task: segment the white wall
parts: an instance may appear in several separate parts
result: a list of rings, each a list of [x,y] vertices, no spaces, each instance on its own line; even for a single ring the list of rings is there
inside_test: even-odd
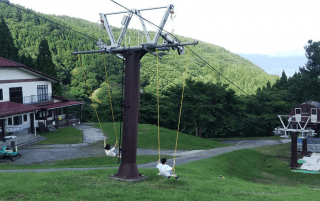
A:
[[[16,87],[22,87],[22,96],[24,97],[26,96],[37,95],[37,86],[40,85],[48,85],[48,93],[51,94],[52,94],[52,86],[50,81],[36,81],[32,82],[26,82],[14,83],[0,84],[0,89],[2,89],[3,93],[3,100],[1,101],[0,102],[9,101],[10,97],[9,96],[9,88]]]
[[[37,95],[37,85],[48,85],[48,93],[52,95],[52,86],[50,81],[36,81],[32,82],[28,82],[12,83],[0,84],[0,89],[2,89],[3,93],[3,100],[0,100],[0,102],[9,101],[10,97],[9,96],[9,88],[16,87],[22,87],[22,96],[24,97],[26,96]],[[12,80],[31,79],[35,79],[42,78],[41,76],[22,68],[1,68],[0,71],[0,80]]]
[[[25,114],[21,114],[8,117],[4,118],[6,119],[5,123],[5,127],[7,132],[18,131],[19,129],[26,128],[26,129],[30,128],[30,114],[33,114],[31,113],[23,113]],[[22,116],[22,124],[18,125],[14,125],[14,122],[13,117],[18,116],[22,115],[20,116]],[[12,118],[12,125],[8,125],[8,118]],[[27,121],[24,121],[23,115],[24,116],[26,114],[27,116]]]
[[[32,73],[26,72],[20,69],[16,68],[1,68],[0,71],[0,80],[9,80],[26,79],[35,79],[40,77]]]

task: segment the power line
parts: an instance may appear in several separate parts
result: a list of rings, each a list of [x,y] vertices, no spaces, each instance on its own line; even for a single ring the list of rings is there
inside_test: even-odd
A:
[[[8,4],[5,2],[1,1],[1,2],[6,4],[9,6],[15,7],[15,8],[23,11],[27,13],[30,13],[39,18],[45,19],[44,20],[57,25],[64,28],[77,33],[81,35],[85,36],[91,39],[95,40],[97,39],[88,35],[75,30],[71,28],[54,21],[48,19],[42,16],[38,15],[33,11],[29,9],[25,9],[18,7],[13,4]],[[191,52],[204,62],[206,65],[210,66],[212,70],[216,71],[219,75],[223,77],[228,81],[235,86],[241,91],[247,95],[249,95],[245,92],[239,87],[229,79],[222,74],[222,73],[217,70],[206,61],[200,56],[192,50],[191,51]],[[244,121],[244,120],[222,109],[218,107],[217,108],[240,120],[253,126],[264,131],[264,130],[254,125]],[[159,26],[146,19],[141,16],[138,15],[136,15],[152,25],[157,27],[160,28]],[[131,12],[133,12],[132,11],[118,3],[112,0],[111,1],[113,2]],[[180,42],[180,40],[169,32],[163,29],[162,30],[168,33],[174,37],[174,38]],[[206,101],[205,102],[212,104],[210,102]],[[194,95],[196,94],[191,93]]]
[[[24,12],[32,14],[47,21],[62,27],[69,30],[73,31],[79,34],[87,37],[92,39],[96,41],[97,39],[88,35],[75,30],[71,28],[54,21],[48,19],[42,16],[36,14],[35,11],[33,11],[29,9],[24,9],[14,5],[15,4],[8,4],[7,2],[1,1],[0,2],[8,5],[9,6],[15,7],[17,9],[24,11]]]
[[[217,70],[201,57],[196,53],[192,50],[190,49],[191,52],[204,62],[220,75],[226,79],[228,81],[235,86],[241,91],[247,95],[249,95],[246,92],[239,87],[233,82],[222,74],[222,73]],[[143,17],[136,14],[124,6],[120,4],[113,0],[109,0],[111,1],[123,8],[131,12],[140,18],[144,20],[152,25],[157,27],[160,28],[159,26],[155,24]],[[177,42],[181,42],[178,38],[169,32],[163,29],[162,30],[168,33],[172,36],[177,40],[179,41]]]
[[[193,54],[195,55],[206,64],[206,65],[211,67],[211,71],[212,70],[216,71],[219,75],[226,79],[226,80],[236,87],[245,94],[248,95],[245,91],[238,86],[228,78],[225,76],[219,71],[212,66],[205,60],[200,56],[192,50],[190,49]],[[159,28],[164,31],[168,33],[172,36],[179,42],[181,42],[178,38],[169,32],[165,30],[162,27],[162,29],[157,25],[153,23],[145,18],[141,16],[140,16],[133,12],[129,9],[113,0],[110,0],[114,3],[134,14],[140,18],[144,20],[150,24]],[[241,118],[237,117],[237,118],[241,120]],[[231,115],[233,114],[228,113]],[[268,111],[268,112],[272,113],[269,111]],[[261,129],[260,127],[259,129]]]
[[[231,116],[232,116],[237,119],[254,127],[265,132],[266,132],[265,130],[247,121],[243,120],[243,118],[241,118],[223,109],[218,107],[213,107],[216,108],[230,115]],[[199,100],[210,104],[211,105],[212,103],[206,100],[204,100],[198,97],[197,95],[190,91],[185,91],[188,93],[192,94],[192,97]],[[143,67],[150,71],[153,71],[151,72],[155,73],[154,71],[147,67],[143,65],[140,66]],[[165,77],[164,76],[160,76],[163,78],[171,83],[173,83]]]

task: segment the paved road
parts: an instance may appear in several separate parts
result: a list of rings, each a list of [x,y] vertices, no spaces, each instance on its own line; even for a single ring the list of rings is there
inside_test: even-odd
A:
[[[213,149],[207,150],[202,150],[188,151],[186,152],[180,151],[179,154],[181,156],[176,158],[176,165],[186,164],[187,163],[212,157],[237,150],[257,147],[287,143],[291,141],[289,140],[282,141],[278,140],[269,140],[265,141],[261,140],[262,141],[253,141],[250,145],[250,141],[246,141],[245,145],[238,145],[232,146]],[[101,167],[99,168],[72,168],[50,169],[28,170],[0,170],[0,172],[6,173],[21,172],[41,172],[64,171],[84,171],[88,170],[107,169],[116,169],[119,167]],[[150,163],[138,165],[138,168],[155,168],[157,162],[150,162]],[[157,155],[157,150],[139,149],[137,152],[139,156],[139,152],[144,154],[146,152],[152,154]],[[173,154],[173,150],[167,150],[160,153],[167,154]],[[173,159],[169,159],[167,163],[172,166]],[[79,148],[72,148],[75,149],[81,149]],[[48,149],[51,150],[53,149]],[[57,154],[59,153],[54,153]]]

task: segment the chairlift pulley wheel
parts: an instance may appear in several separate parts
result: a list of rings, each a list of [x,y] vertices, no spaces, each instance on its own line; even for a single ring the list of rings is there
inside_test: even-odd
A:
[[[184,46],[178,46],[177,49],[179,55],[182,55],[184,52]]]

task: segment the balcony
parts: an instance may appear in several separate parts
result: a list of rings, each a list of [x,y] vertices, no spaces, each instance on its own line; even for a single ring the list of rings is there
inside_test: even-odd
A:
[[[26,104],[31,104],[43,102],[50,101],[52,100],[52,94],[42,94],[38,95],[24,96],[23,99],[24,100],[23,103]]]

